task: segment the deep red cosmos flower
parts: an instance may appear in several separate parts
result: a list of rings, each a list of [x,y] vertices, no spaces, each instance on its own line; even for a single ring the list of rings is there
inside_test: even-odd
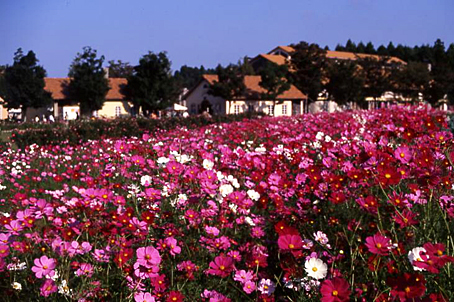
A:
[[[406,301],[408,299],[412,299],[420,297],[424,295],[426,289],[425,284],[426,282],[423,275],[419,274],[415,274],[403,273],[405,274],[396,278],[388,278],[387,283],[392,289],[391,294],[393,297],[398,298],[402,301]]]
[[[296,257],[300,256],[301,254],[301,250],[303,245],[303,241],[301,237],[298,235],[284,235],[279,237],[278,241],[278,245],[281,251],[289,251]]]
[[[391,245],[390,243],[390,239],[378,233],[373,236],[370,236],[366,238],[366,245],[371,253],[384,256],[388,254],[390,250]]]
[[[322,283],[320,291],[322,295],[321,302],[344,302],[349,301],[350,297],[349,283],[342,278],[337,277],[329,280],[326,280]]]
[[[168,299],[167,297],[166,302],[180,302],[184,301],[185,296],[178,291],[171,291],[169,294]]]

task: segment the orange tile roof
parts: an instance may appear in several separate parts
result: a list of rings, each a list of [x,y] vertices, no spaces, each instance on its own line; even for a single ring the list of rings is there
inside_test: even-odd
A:
[[[278,46],[274,49],[272,50],[274,50],[278,48],[279,48],[290,54],[291,53],[295,51],[295,49],[293,47],[289,46]]]
[[[251,76],[249,75],[244,77],[244,81],[246,88],[246,94],[245,98],[252,99],[259,99],[261,94],[267,91],[259,85],[261,78],[260,76]],[[291,85],[290,89],[278,96],[278,99],[305,99],[308,97],[293,85]],[[212,84],[218,80],[218,75],[210,75],[206,74],[202,77],[211,84]]]
[[[270,61],[279,65],[285,65],[287,62],[286,58],[284,56],[278,55],[262,54],[258,55]]]
[[[65,100],[69,99],[69,95],[67,89],[71,78],[45,78],[45,90],[51,93],[53,100]],[[109,78],[109,83],[110,89],[106,96],[106,100],[113,100],[124,99],[125,95],[122,93],[122,89],[127,83],[127,79],[123,78]]]
[[[379,60],[379,59],[384,57],[384,56],[368,54],[348,52],[342,51],[329,51],[329,49],[326,53],[327,58],[333,59],[352,60],[356,60],[359,58],[371,58]],[[279,48],[285,51],[290,54],[296,50],[293,47],[289,46],[279,46],[274,49],[271,52]],[[396,57],[389,57],[388,62],[389,63],[395,63],[406,64],[406,62]],[[280,65],[284,63],[277,63],[278,59],[273,59],[273,60],[266,57],[268,55],[260,55]]]
[[[368,58],[379,60],[385,56],[374,55],[370,54],[357,53],[340,51],[327,51],[326,56],[331,59],[352,60],[356,60],[359,58],[363,59]],[[389,57],[387,61],[389,62],[387,63],[397,63],[406,64],[406,62],[396,57]]]

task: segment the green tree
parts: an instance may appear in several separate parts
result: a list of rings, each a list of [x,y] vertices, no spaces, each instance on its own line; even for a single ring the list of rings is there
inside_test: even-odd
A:
[[[108,61],[108,74],[109,78],[126,78],[133,74],[133,67],[127,62],[122,62],[121,60],[115,61],[116,60],[112,60]]]
[[[444,44],[439,38],[434,44],[432,48],[431,69],[430,74],[431,78],[431,82],[430,86],[428,90],[428,100],[431,104],[435,105],[442,99],[447,98],[452,100],[453,97],[452,94],[454,83],[454,73],[450,67],[449,60]]]
[[[35,108],[49,106],[52,102],[51,94],[44,89],[46,72],[42,66],[38,65],[38,61],[34,52],[30,50],[25,56],[20,47],[14,55],[14,65],[6,67],[3,73],[3,93],[7,108],[22,108],[23,115],[24,117],[28,108],[33,107]]]
[[[393,69],[387,67],[388,63],[387,64],[388,58],[383,56],[381,59],[369,58],[365,58],[358,60],[363,72],[365,81],[364,86],[364,92],[367,97],[371,97],[376,100],[381,97],[384,93],[388,91],[392,91],[392,86],[391,81]]]
[[[170,106],[175,100],[178,94],[176,87],[176,85],[171,73],[171,63],[164,51],[157,54],[150,52],[141,58],[138,65],[134,67],[134,72],[128,79],[128,83],[126,87],[127,94],[130,96],[134,105],[138,110],[142,107],[142,111],[146,117],[153,112],[155,113]]]
[[[368,42],[366,46],[365,47],[365,53],[368,54],[376,54],[376,51],[374,45],[373,46],[372,42]]]
[[[261,95],[262,99],[267,100],[271,100],[275,103],[278,96],[290,89],[291,85],[286,78],[288,73],[288,67],[285,65],[278,65],[272,62],[268,62],[263,69],[260,70],[259,75],[261,76],[261,80],[258,84],[267,91]]]
[[[357,48],[356,44],[349,39],[346,43],[345,47],[345,51],[350,52],[357,52]]]
[[[224,68],[220,64],[216,68],[216,73],[219,79],[211,85],[208,93],[214,96],[220,97],[224,99],[228,102],[229,106],[228,105],[230,111],[230,102],[234,99],[245,95],[246,87],[244,81],[244,74],[241,73],[241,69],[236,65],[231,64]]]
[[[199,67],[201,68],[195,67],[191,67],[184,65],[179,70],[175,71],[174,76],[175,82],[180,92],[185,88],[189,89],[195,86],[200,80],[203,74],[214,74],[217,72],[213,69],[207,69],[203,66]]]
[[[93,111],[100,110],[103,106],[106,95],[110,88],[106,76],[105,72],[102,66],[104,61],[104,56],[97,58],[97,51],[89,47],[83,47],[83,53],[78,53],[70,67],[69,76],[71,78],[68,89],[72,99],[78,101],[80,105],[81,116],[90,116]]]
[[[355,103],[364,108],[365,103],[364,86],[365,79],[361,68],[353,61],[341,60],[343,61],[333,61],[328,68],[328,75],[329,81],[326,85],[326,89],[330,96],[340,106],[349,104],[350,103]]]
[[[326,78],[326,72],[327,64],[326,51],[322,49],[316,44],[309,44],[304,41],[292,46],[295,50],[292,54],[292,58],[290,62],[290,69],[292,72],[288,74],[292,84],[294,84],[299,90],[308,95],[309,101],[316,101],[319,93],[323,90],[323,82]]]
[[[424,95],[428,88],[429,88],[430,76],[427,64],[419,62],[410,62],[405,66],[403,66],[398,70],[394,73],[393,80],[393,91],[400,94],[405,98],[409,98],[414,102],[419,101],[420,93]]]
[[[5,97],[5,92],[6,90],[4,78],[4,73],[7,67],[6,65],[0,65],[0,97],[4,99]]]
[[[239,63],[237,64],[242,75],[255,75],[255,72],[251,64],[250,63],[250,58],[246,56],[237,62]]]

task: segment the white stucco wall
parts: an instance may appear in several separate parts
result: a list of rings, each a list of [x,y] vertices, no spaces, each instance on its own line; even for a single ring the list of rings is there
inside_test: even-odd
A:
[[[209,87],[209,83],[206,81],[201,81],[197,87],[191,92],[185,100],[185,105],[188,109],[188,113],[192,115],[199,114],[199,109],[200,111],[202,101],[205,99],[209,101],[214,112],[214,114],[226,114],[226,103],[223,99],[219,97],[215,97],[209,94],[208,95]]]

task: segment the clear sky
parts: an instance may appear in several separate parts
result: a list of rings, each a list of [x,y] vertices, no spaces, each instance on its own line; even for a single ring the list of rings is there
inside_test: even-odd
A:
[[[375,46],[389,43],[410,45],[432,44],[438,37],[448,45],[454,42],[454,0],[245,0],[24,0],[0,0],[0,64],[12,64],[14,52],[20,47],[25,51],[33,50],[51,78],[67,76],[69,66],[76,55],[85,46],[90,46],[110,60],[121,60],[136,65],[140,57],[150,51],[156,52],[167,51],[173,70],[179,69],[181,65],[214,67],[218,64],[236,63],[241,57],[248,56],[253,57],[258,54],[267,52],[276,46],[305,41],[323,46],[327,45],[332,49],[339,43],[344,44],[349,38],[356,42],[373,42]]]

